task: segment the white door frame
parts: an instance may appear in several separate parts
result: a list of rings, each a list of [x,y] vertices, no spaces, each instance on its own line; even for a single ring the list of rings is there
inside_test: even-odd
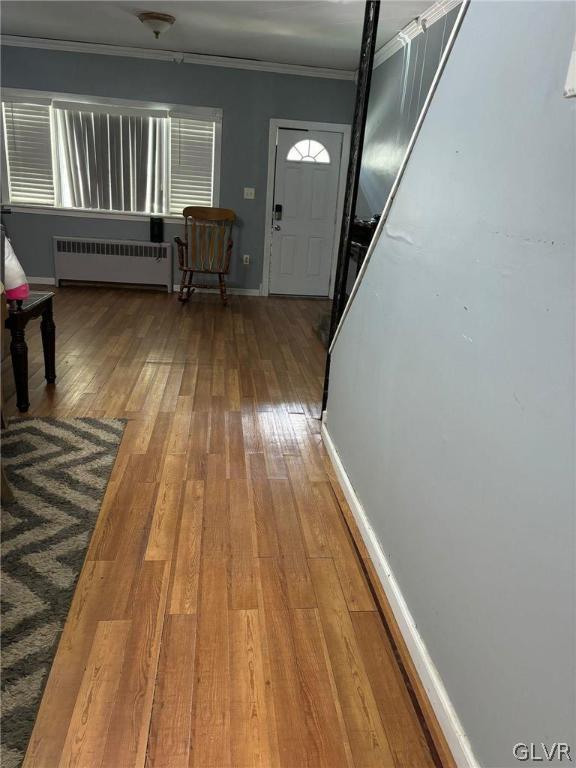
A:
[[[271,215],[274,196],[274,189],[276,154],[276,144],[277,132],[279,128],[327,131],[342,134],[342,146],[340,164],[340,171],[336,209],[336,221],[331,273],[329,287],[329,297],[333,298],[335,273],[338,256],[340,228],[338,224],[342,218],[350,147],[351,129],[350,124],[342,124],[270,118],[269,135],[267,186],[266,198],[265,221],[263,267],[261,288],[260,292],[262,296],[269,296],[269,290],[272,241]]]

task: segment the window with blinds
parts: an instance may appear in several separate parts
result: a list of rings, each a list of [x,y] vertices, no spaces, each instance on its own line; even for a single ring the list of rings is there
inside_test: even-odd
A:
[[[214,154],[214,140],[215,126],[214,122],[196,120],[181,116],[173,115],[170,119],[170,212],[180,214],[187,205],[204,206],[212,206],[213,200]]]
[[[87,104],[72,102],[21,103],[15,100],[2,102],[4,141],[9,197],[11,203],[81,210],[167,214],[180,215],[187,205],[212,206],[215,202],[215,164],[217,135],[219,144],[219,124],[213,119],[199,119],[203,112],[175,113],[167,110]]]
[[[49,105],[16,103],[2,103],[6,158],[10,203],[30,203],[38,205],[54,206],[54,187],[51,142],[51,117]]]
[[[126,212],[163,213],[166,208],[164,192],[166,185],[166,126],[167,114],[156,113],[119,114],[106,112],[89,105],[54,102],[53,106],[58,180],[58,201],[61,207]]]

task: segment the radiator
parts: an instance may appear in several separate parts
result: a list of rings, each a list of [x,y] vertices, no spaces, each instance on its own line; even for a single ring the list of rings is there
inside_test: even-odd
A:
[[[107,240],[101,239],[61,237],[55,236],[53,240],[56,284],[60,285],[61,281],[66,280],[166,286],[170,293],[173,288],[172,268],[173,264],[171,243],[156,243],[122,240]]]

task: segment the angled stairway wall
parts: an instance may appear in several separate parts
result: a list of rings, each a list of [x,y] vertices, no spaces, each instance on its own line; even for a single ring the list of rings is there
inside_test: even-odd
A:
[[[409,630],[421,639],[480,765],[491,768],[510,768],[517,763],[512,751],[516,742],[570,742],[576,760],[574,492],[575,444],[575,238],[576,100],[562,97],[575,30],[575,6],[569,2],[484,2],[472,0],[363,280],[333,348],[325,427],[369,532],[393,576],[386,589],[398,588],[415,625]]]
[[[398,50],[373,69],[364,141],[356,215],[368,218],[382,211],[427,95],[441,56],[459,11],[458,6],[448,11],[414,38],[410,39]]]

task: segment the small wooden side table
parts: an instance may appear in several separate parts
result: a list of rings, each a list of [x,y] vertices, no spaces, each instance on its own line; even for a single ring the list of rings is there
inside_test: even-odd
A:
[[[41,317],[41,332],[44,357],[46,381],[50,384],[54,383],[56,379],[55,360],[55,327],[53,316],[52,292],[37,292],[31,291],[29,297],[21,301],[14,301],[8,302],[8,316],[5,322],[5,327],[10,330],[11,336],[10,348],[15,379],[18,411],[25,412],[29,409],[28,377],[28,349],[25,338],[25,328],[31,319]]]

